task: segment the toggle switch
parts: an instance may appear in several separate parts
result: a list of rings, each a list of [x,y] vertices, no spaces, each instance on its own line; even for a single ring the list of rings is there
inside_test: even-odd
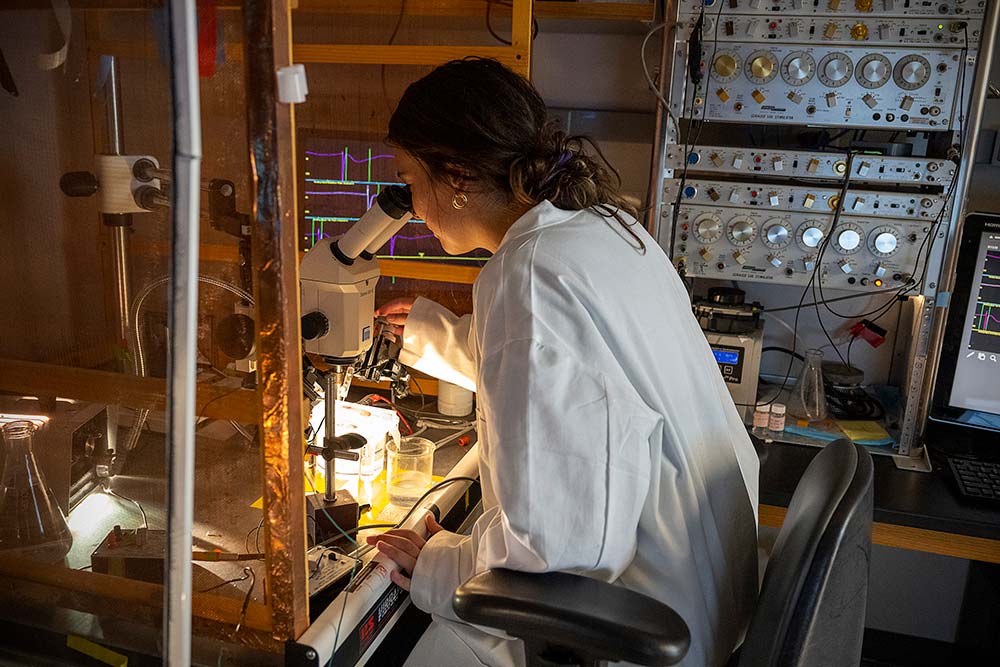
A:
[[[815,194],[809,193],[806,194],[803,202],[803,206],[808,209],[812,209],[816,199]]]
[[[710,161],[717,167],[722,167],[723,162],[720,156],[716,153],[712,153],[710,156]]]
[[[746,261],[746,257],[743,252],[737,250],[732,253],[733,258],[740,266],[745,265]]]
[[[733,156],[732,165],[732,169],[741,169],[743,165],[743,159],[742,154],[737,154]]]
[[[857,173],[860,176],[866,176],[870,171],[871,167],[871,163],[866,161],[862,161],[859,165]]]
[[[732,189],[729,195],[728,200],[730,203],[735,204],[740,201],[740,192],[736,189]]]
[[[759,21],[756,19],[752,19],[748,21],[745,30],[745,36],[752,37],[756,35],[756,31]]]
[[[853,272],[853,267],[851,263],[848,259],[843,259],[838,262],[838,264],[843,273],[848,274]]]
[[[788,34],[790,38],[797,38],[799,35],[799,27],[797,23],[790,23],[788,27]]]
[[[807,171],[810,173],[816,173],[818,169],[820,164],[819,160],[814,158],[815,159],[811,159],[807,165]]]
[[[803,265],[805,270],[810,272],[815,270],[816,264],[815,257],[810,255],[803,258]]]
[[[767,259],[770,264],[776,268],[780,267],[783,262],[782,258],[776,254],[772,254],[768,255]]]
[[[874,109],[877,105],[877,99],[871,94],[869,93],[864,95],[862,99],[865,104],[870,108]]]
[[[826,94],[825,99],[828,107],[832,108],[837,106],[837,93],[831,92]]]
[[[876,265],[874,273],[878,278],[884,277],[887,271],[886,267],[880,263]]]
[[[863,198],[859,197],[855,199],[852,207],[854,211],[858,211],[864,209],[867,201]]]
[[[710,262],[715,256],[714,251],[707,247],[704,247],[699,250],[699,254],[705,262]]]
[[[790,91],[786,97],[795,104],[800,104],[803,98],[801,94],[796,91]]]
[[[900,108],[907,111],[911,109],[915,99],[911,96],[905,95],[902,99],[900,104]]]
[[[724,28],[726,36],[734,36],[735,32],[735,26],[734,21],[728,19],[725,23],[725,28]]]
[[[779,157],[775,157],[772,161],[772,166],[774,171],[778,172],[783,171],[783,160]]]
[[[829,10],[833,11],[837,11],[839,8],[840,4],[840,0],[829,0],[828,2],[828,6]]]
[[[756,89],[750,94],[753,98],[758,104],[762,104],[766,100],[765,96],[760,90]]]
[[[780,201],[778,193],[773,191],[769,193],[768,198],[769,204],[773,207],[778,206]]]
[[[719,200],[721,196],[715,188],[710,188],[707,192],[708,195],[713,202]]]
[[[828,22],[824,30],[824,37],[828,39],[832,39],[836,37],[839,28],[837,24],[832,22]]]
[[[723,88],[719,88],[716,92],[717,97],[723,102],[727,102],[730,98],[728,92]]]

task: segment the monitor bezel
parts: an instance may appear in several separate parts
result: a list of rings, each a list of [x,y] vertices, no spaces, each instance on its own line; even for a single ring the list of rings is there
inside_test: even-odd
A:
[[[957,420],[967,409],[953,407],[950,402],[953,380],[961,350],[962,341],[982,236],[988,230],[1000,233],[1000,215],[981,212],[967,214],[962,227],[956,267],[955,282],[949,298],[941,350],[934,385],[925,438],[934,449],[972,453],[982,447],[984,434],[1000,434],[1000,431],[979,425],[965,423]]]

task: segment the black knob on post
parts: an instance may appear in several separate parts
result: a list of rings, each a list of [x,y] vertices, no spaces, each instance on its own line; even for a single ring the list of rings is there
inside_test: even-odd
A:
[[[314,311],[303,316],[301,320],[302,338],[306,340],[313,340],[326,335],[329,331],[329,320],[322,312]]]
[[[93,195],[97,192],[99,185],[95,175],[90,172],[84,171],[78,171],[64,173],[60,180],[60,188],[65,195],[72,197],[88,197]]]

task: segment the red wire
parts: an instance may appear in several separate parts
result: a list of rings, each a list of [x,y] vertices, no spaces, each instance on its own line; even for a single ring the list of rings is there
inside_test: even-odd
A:
[[[387,399],[383,396],[376,394],[371,394],[366,398],[370,398],[375,401],[380,401],[389,404],[407,429],[407,435],[411,434],[415,431],[399,410],[396,409],[392,402]]]

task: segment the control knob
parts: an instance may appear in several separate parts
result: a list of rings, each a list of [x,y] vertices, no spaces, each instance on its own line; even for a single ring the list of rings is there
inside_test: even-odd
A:
[[[822,242],[825,235],[824,229],[815,223],[805,223],[799,233],[799,239],[802,245],[808,248],[817,248]]]
[[[930,76],[931,69],[929,61],[921,55],[913,54],[900,59],[897,63],[893,71],[893,77],[896,84],[901,88],[905,90],[916,90],[926,84]]]
[[[694,226],[695,235],[698,241],[704,244],[710,244],[715,242],[721,237],[722,231],[722,224],[718,217],[707,214],[698,218]]]
[[[777,63],[774,55],[767,51],[758,51],[751,54],[748,59],[749,65],[746,74],[749,80],[760,85],[766,84],[774,78],[777,74]]]
[[[897,232],[894,228],[888,227],[880,227],[872,232],[871,250],[876,256],[885,257],[892,255],[898,249],[898,237]]]
[[[790,241],[790,231],[781,220],[769,224],[765,227],[764,234],[764,242],[767,247],[776,249],[786,247]]]
[[[857,81],[866,88],[872,89],[880,87],[888,81],[892,68],[889,60],[880,54],[868,54],[859,61],[857,71]]]
[[[839,87],[845,84],[850,78],[853,72],[853,63],[847,55],[841,52],[832,52],[823,57],[818,66],[818,75],[822,83],[829,87]]]
[[[723,52],[716,57],[713,66],[715,76],[714,78],[722,82],[729,82],[735,79],[740,73],[740,61],[737,55],[729,52]]]
[[[834,245],[837,251],[843,254],[852,254],[858,251],[862,245],[863,233],[861,229],[854,225],[846,225],[841,229],[837,235]]]
[[[811,55],[805,52],[798,51],[790,54],[785,58],[782,64],[782,76],[785,82],[793,86],[798,86],[806,84],[812,79],[815,69],[815,62]]]
[[[730,240],[735,245],[743,247],[751,244],[754,239],[756,230],[754,223],[750,220],[746,218],[738,218],[730,223],[728,230]]]

